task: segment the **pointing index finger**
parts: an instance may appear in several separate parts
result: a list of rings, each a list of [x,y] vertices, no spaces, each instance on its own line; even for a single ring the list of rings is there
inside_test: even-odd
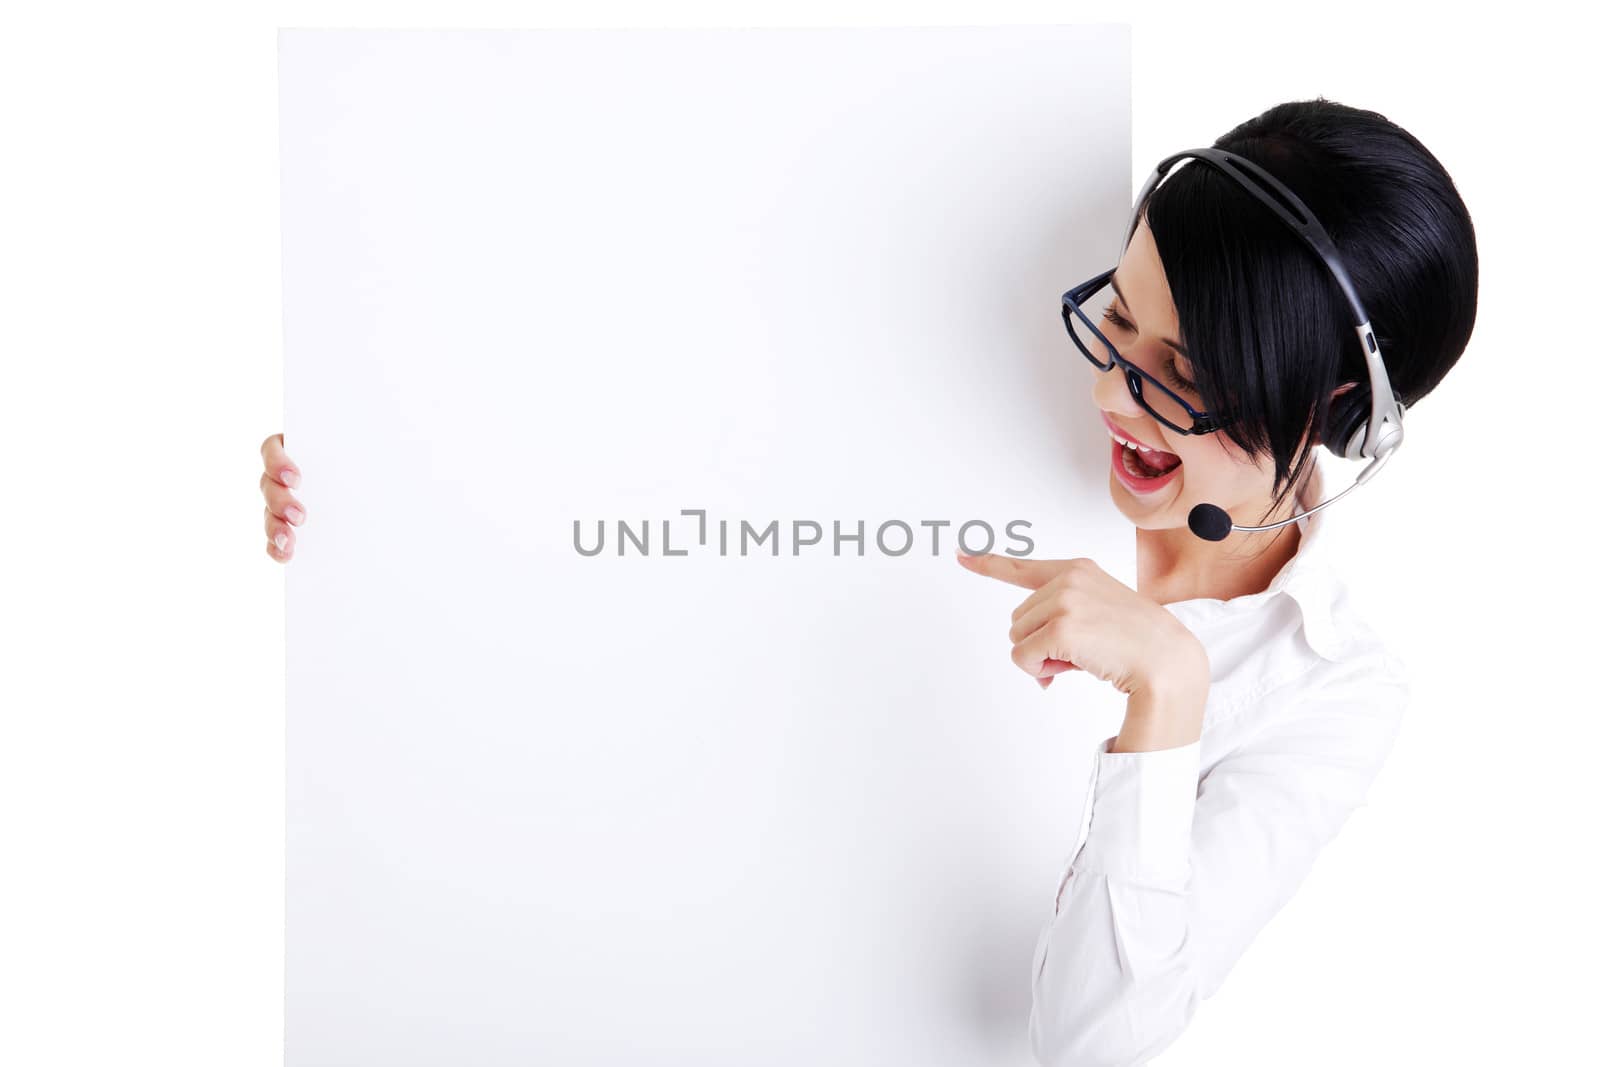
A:
[[[1059,570],[1059,562],[1022,559],[989,553],[977,555],[966,555],[958,551],[956,559],[970,570],[1024,588],[1035,590],[1047,583]]]

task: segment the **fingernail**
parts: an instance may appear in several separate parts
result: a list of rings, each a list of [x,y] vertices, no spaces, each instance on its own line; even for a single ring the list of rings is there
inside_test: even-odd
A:
[[[280,531],[273,539],[275,546],[281,551],[285,548],[288,539],[286,534]]]
[[[304,513],[299,507],[291,506],[287,508],[285,513],[290,522],[296,525],[303,523],[304,519]]]
[[[281,473],[281,481],[287,486],[293,488],[298,486],[299,482],[299,476],[297,472],[292,469],[286,469]]]

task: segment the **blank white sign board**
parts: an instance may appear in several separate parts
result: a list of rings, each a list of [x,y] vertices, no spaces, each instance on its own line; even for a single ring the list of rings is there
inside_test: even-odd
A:
[[[1031,958],[1080,816],[1091,748],[1121,721],[1116,692],[1074,672],[1043,693],[1009,661],[1010,612],[1028,593],[963,570],[953,544],[1051,558],[1087,555],[1132,584],[1133,533],[1108,500],[1107,442],[1089,395],[1094,375],[1061,328],[1060,292],[1115,263],[1129,202],[1129,35],[1125,26],[982,28],[464,32],[283,31],[280,44],[287,449],[301,467],[308,520],[288,576],[287,1061],[289,1065],[1026,1064]]]

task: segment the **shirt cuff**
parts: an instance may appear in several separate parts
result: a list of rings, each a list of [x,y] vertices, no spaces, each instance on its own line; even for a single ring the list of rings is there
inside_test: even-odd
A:
[[[1192,827],[1198,792],[1200,739],[1174,748],[1137,752],[1111,752],[1115,736],[1103,740],[1097,749],[1082,846],[1071,866],[1075,869],[1142,882],[1165,883],[1181,888],[1188,880]]]

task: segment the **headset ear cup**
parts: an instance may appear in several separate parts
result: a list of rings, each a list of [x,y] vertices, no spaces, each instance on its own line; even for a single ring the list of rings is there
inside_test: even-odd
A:
[[[1370,386],[1358,385],[1331,401],[1324,443],[1334,454],[1345,458],[1360,459],[1360,449],[1365,434],[1366,424],[1371,412],[1371,399]]]

